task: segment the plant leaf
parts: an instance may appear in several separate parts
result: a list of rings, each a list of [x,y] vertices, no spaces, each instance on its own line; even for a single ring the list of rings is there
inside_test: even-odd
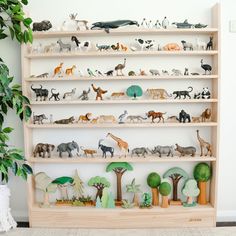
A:
[[[3,132],[6,133],[11,133],[14,129],[10,127],[7,127],[3,129]]]
[[[24,171],[28,174],[33,174],[33,171],[31,167],[27,164],[23,164],[22,166],[23,170],[26,170]]]
[[[9,154],[9,157],[13,159],[20,160],[24,160],[24,157],[18,153],[13,153]]]
[[[32,19],[30,18],[25,18],[23,21],[24,25],[27,27],[29,27],[32,22]]]

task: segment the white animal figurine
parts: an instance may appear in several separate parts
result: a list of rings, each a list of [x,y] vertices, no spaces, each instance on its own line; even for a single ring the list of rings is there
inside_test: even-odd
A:
[[[42,43],[37,43],[39,44],[33,44],[33,46],[29,49],[31,49],[31,53],[41,53],[42,51],[42,47],[43,49]]]
[[[160,24],[159,20],[157,20],[153,27],[153,28],[160,29],[161,28],[161,24]]]
[[[206,44],[207,46],[206,42],[202,41],[198,38],[196,40],[196,49],[199,50],[205,50],[206,48]]]
[[[162,22],[162,26],[165,30],[166,29],[169,27],[169,19],[168,21],[167,17],[164,17],[163,21]]]
[[[84,73],[80,70],[78,70],[78,75],[81,77],[85,76],[84,75]]]

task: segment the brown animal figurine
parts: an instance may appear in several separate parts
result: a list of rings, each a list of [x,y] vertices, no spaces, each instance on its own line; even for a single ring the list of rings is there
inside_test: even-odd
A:
[[[205,122],[210,120],[211,118],[211,109],[207,108],[201,115],[202,122]]]
[[[124,150],[125,152],[125,158],[128,152],[129,152],[129,148],[128,143],[123,140],[122,139],[117,137],[110,133],[109,134],[108,132],[107,137],[109,136],[114,140],[116,141],[118,146],[120,149],[120,150]]]
[[[74,116],[71,117],[67,119],[63,119],[55,121],[53,122],[56,124],[73,124],[73,123],[75,120]]]
[[[114,51],[118,51],[120,48],[120,44],[118,43],[115,45],[111,45],[111,47]]]
[[[48,154],[48,158],[52,157],[51,156],[51,152],[54,150],[55,146],[52,144],[42,143],[38,143],[35,147],[35,148],[33,152],[33,156],[36,157],[38,153],[39,157],[43,157],[44,158],[46,157],[46,153]],[[43,156],[42,154],[43,152]]]
[[[99,117],[95,117],[97,118],[93,118],[91,121],[92,124],[97,124],[99,119]]]
[[[147,115],[148,118],[152,117],[152,123],[154,123],[154,120],[158,118],[159,118],[158,122],[156,123],[158,123],[162,120],[164,124],[164,119],[163,115],[167,113],[157,112],[156,112],[152,110],[148,112]]]
[[[125,96],[125,93],[123,92],[113,92],[111,95],[112,98],[119,98]]]
[[[201,153],[200,156],[203,156],[204,154],[204,149],[206,149],[206,151],[205,155],[206,157],[209,153],[210,156],[212,156],[212,145],[201,138],[199,134],[199,130],[196,130],[197,134],[197,137],[200,144]]]
[[[194,157],[196,152],[196,148],[192,146],[184,147],[180,146],[177,144],[176,143],[176,147],[175,151],[178,151],[180,153],[180,157],[183,156],[188,155],[192,155],[190,156]]]
[[[140,71],[139,75],[142,76],[147,76],[146,72],[144,71],[146,70],[141,70],[140,68],[139,72]]]
[[[117,76],[123,76],[124,75],[122,71],[125,67],[126,65],[126,59],[125,57],[124,62],[123,64],[118,64],[115,68],[115,70],[117,74]],[[119,73],[120,71],[120,75]]]
[[[82,146],[80,147],[82,151],[83,151],[85,156],[88,157],[86,156],[91,155],[91,157],[95,157],[93,155],[97,153],[97,151],[92,149],[84,149]]]
[[[71,68],[67,68],[66,71],[66,75],[73,75],[74,74],[74,70],[76,67],[74,64]]]
[[[174,43],[170,43],[166,45],[163,47],[163,50],[168,51],[179,51],[180,50],[180,46],[178,44]]]
[[[96,88],[92,83],[91,85],[95,93],[96,92],[97,93],[96,98],[97,101],[100,97],[100,100],[103,100],[102,95],[108,92],[107,90],[103,90],[99,87]]]
[[[63,63],[59,63],[61,64],[55,68],[54,71],[53,77],[55,77],[57,75],[62,73],[62,69]]]
[[[128,47],[122,44],[120,45],[122,50],[125,51],[129,50],[128,49]]]
[[[200,123],[201,121],[201,117],[192,117],[192,122],[195,123]]]
[[[78,121],[78,122],[82,121],[80,122],[89,122],[91,119],[90,118],[92,114],[91,113],[87,113],[84,115],[80,115]]]

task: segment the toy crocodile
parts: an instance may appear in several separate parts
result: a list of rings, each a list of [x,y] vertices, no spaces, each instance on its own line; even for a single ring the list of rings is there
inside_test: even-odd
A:
[[[93,23],[91,29],[97,29],[95,28],[105,29],[106,32],[109,33],[109,30],[112,29],[118,28],[122,26],[132,25],[136,25],[139,26],[138,22],[137,21],[127,20],[117,20],[115,21],[98,22]]]

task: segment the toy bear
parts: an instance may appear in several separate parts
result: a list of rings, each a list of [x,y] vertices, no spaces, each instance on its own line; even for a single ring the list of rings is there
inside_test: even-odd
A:
[[[202,92],[201,95],[202,99],[210,99],[211,95],[210,91],[209,91],[208,87],[204,87]]]

